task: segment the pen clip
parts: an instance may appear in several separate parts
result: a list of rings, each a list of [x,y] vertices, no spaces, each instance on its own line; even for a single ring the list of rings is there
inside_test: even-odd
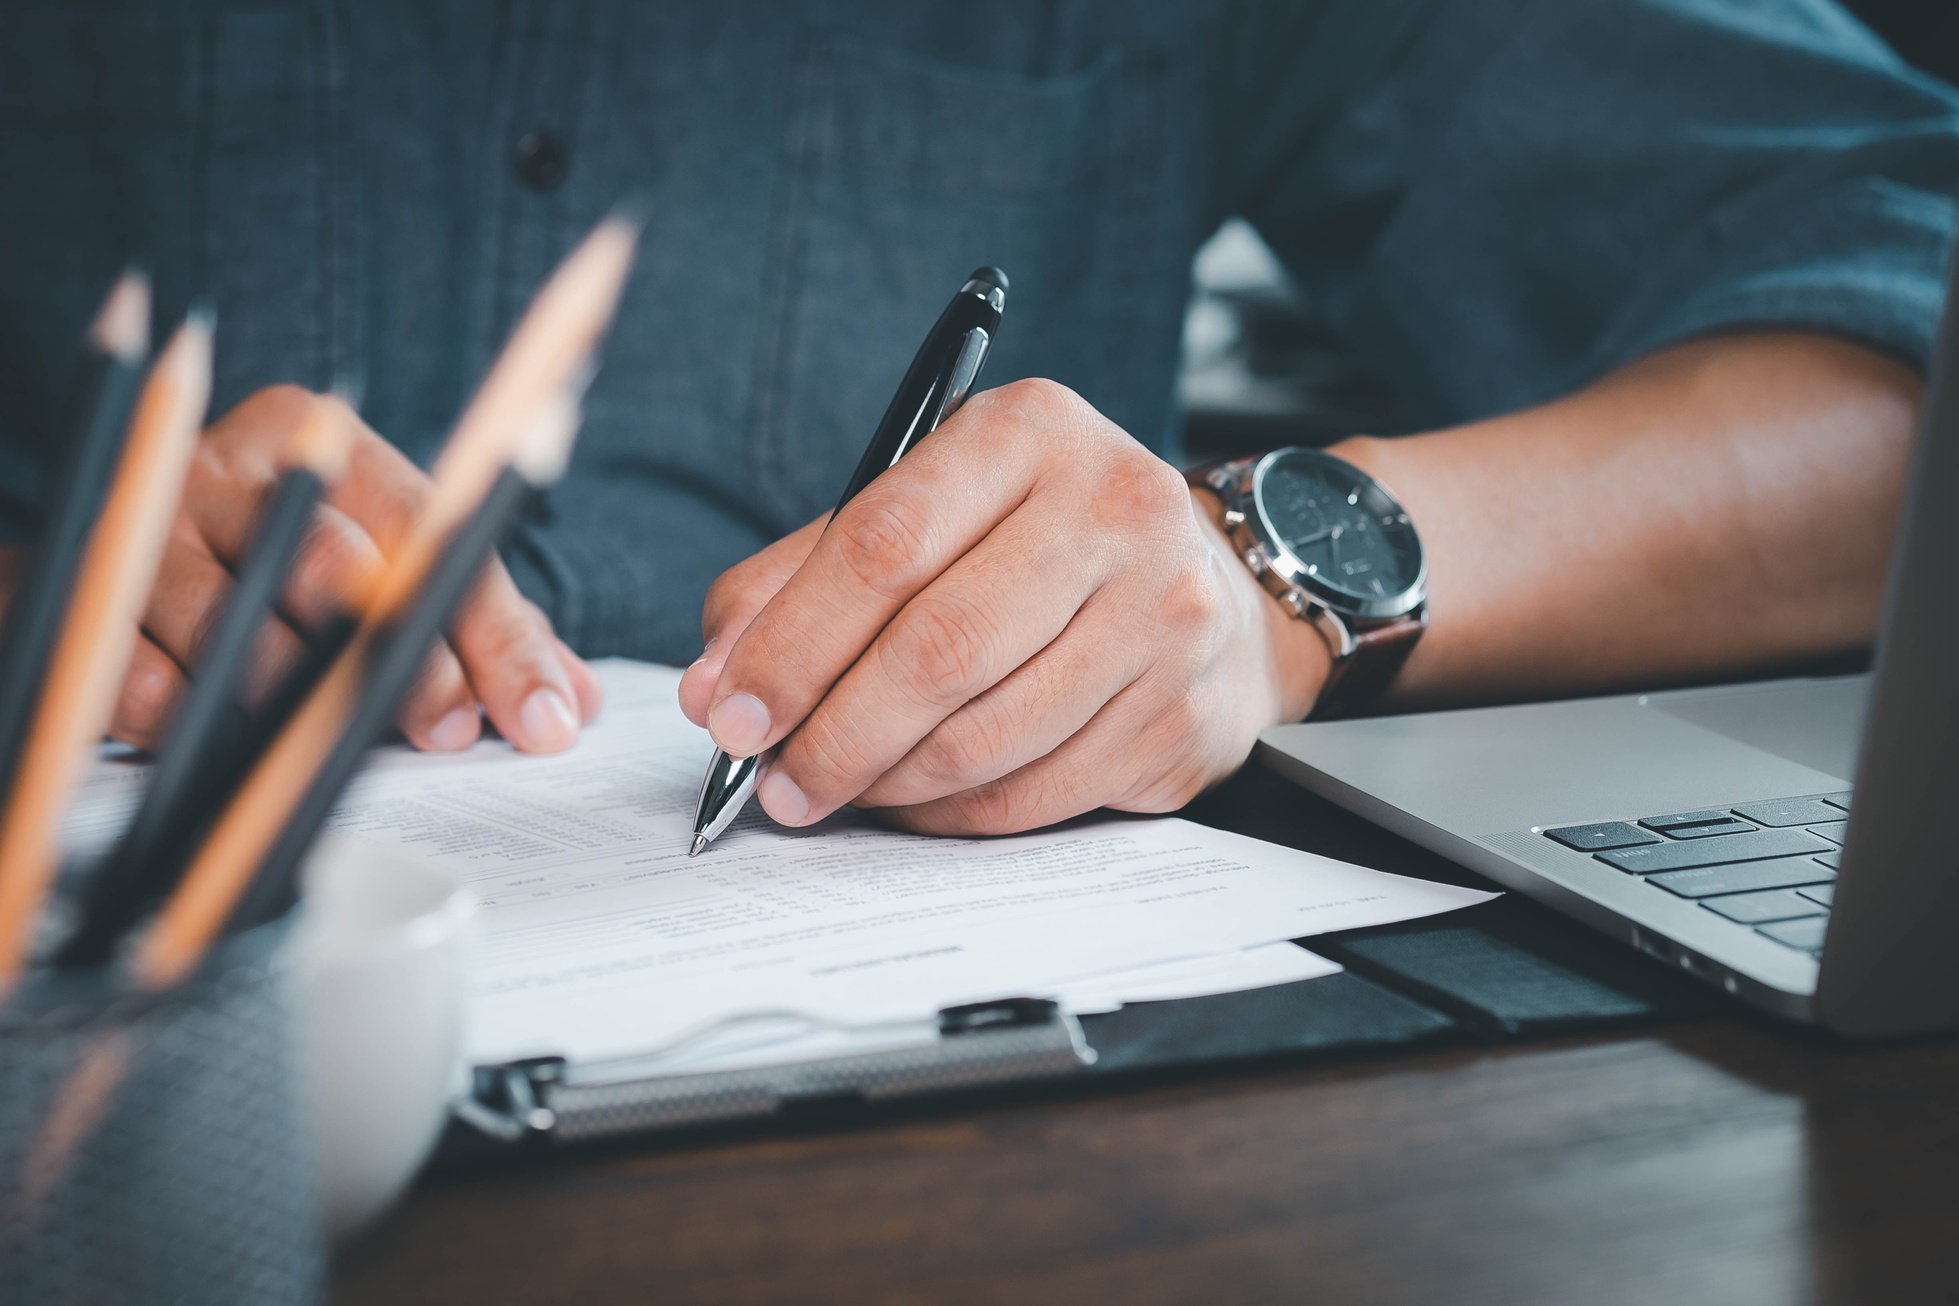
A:
[[[928,431],[935,429],[954,414],[967,398],[982,366],[990,343],[990,335],[984,327],[975,326],[966,333],[959,352],[946,375],[937,409],[924,429]]]

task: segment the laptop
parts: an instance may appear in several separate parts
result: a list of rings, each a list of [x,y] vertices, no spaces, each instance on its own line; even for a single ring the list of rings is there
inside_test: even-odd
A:
[[[1954,280],[1894,552],[1876,655],[1870,673],[1285,726],[1266,731],[1255,755],[1305,788],[1709,984],[1779,1015],[1856,1037],[1959,1028],[1959,275]]]

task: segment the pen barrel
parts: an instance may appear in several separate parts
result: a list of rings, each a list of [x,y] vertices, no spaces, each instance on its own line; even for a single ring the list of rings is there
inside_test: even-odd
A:
[[[840,510],[956,411],[975,380],[1000,323],[1005,300],[1004,275],[982,267],[952,299],[922,342],[837,503]],[[982,280],[985,272],[999,277],[999,285]]]

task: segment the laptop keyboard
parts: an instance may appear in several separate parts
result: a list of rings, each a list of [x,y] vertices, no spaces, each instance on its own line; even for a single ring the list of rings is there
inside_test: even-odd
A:
[[[1727,808],[1664,813],[1631,821],[1610,821],[1545,829],[1545,837],[1626,873],[1636,875],[1655,888],[1696,902],[1702,907],[1778,943],[1814,955],[1820,953],[1827,924],[1851,794],[1845,792],[1768,801]]]

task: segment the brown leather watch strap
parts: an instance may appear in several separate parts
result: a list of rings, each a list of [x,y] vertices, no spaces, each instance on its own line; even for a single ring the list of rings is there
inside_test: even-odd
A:
[[[1309,719],[1324,720],[1350,715],[1379,698],[1399,672],[1426,628],[1426,613],[1418,611],[1374,627],[1355,630],[1353,651],[1346,657],[1335,660]]]

